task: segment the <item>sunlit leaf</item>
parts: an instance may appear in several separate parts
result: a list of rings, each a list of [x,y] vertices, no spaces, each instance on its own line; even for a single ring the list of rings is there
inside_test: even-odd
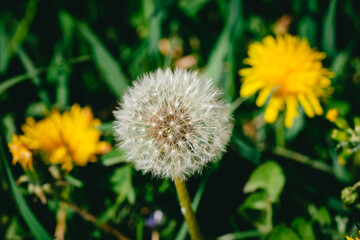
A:
[[[275,202],[278,200],[279,196],[282,191],[285,184],[285,177],[283,173],[282,168],[275,162],[271,161],[263,164],[258,167],[251,175],[244,187],[244,192],[249,193],[253,192],[259,189],[262,189],[266,191],[268,195],[271,202]]]
[[[299,236],[293,231],[291,229],[284,226],[277,226],[270,235],[269,240],[290,240],[288,239],[295,240],[301,240]]]
[[[291,225],[292,227],[298,234],[301,238],[302,239],[310,240],[314,240],[316,239],[315,236],[311,222],[301,217],[298,217],[293,221]]]

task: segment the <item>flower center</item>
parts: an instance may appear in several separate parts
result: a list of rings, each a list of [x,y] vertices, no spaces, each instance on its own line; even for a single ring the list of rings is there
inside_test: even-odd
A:
[[[191,121],[191,118],[188,112],[181,108],[177,108],[170,106],[161,109],[150,118],[149,124],[149,128],[152,136],[157,142],[161,144],[165,147],[169,146],[173,149],[176,145],[180,145],[187,141],[187,140],[194,128]]]

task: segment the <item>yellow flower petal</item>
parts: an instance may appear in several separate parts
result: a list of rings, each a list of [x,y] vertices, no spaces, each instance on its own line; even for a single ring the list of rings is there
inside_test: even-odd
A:
[[[64,170],[69,171],[73,168],[73,165],[85,166],[89,162],[96,161],[96,154],[102,154],[108,152],[111,148],[110,144],[100,140],[101,133],[96,127],[101,123],[100,120],[93,118],[93,113],[89,107],[81,108],[78,104],[74,104],[70,111],[60,114],[58,110],[53,110],[50,116],[38,122],[31,118],[28,118],[22,128],[24,135],[14,138],[14,144],[9,145],[11,151],[15,162],[20,162],[24,168],[32,167],[32,155],[29,157],[20,155],[26,153],[39,152],[43,158],[44,162],[48,164],[60,164]],[[17,148],[21,147],[21,151],[14,149]]]
[[[297,115],[297,111],[294,111],[294,106],[300,103],[309,117],[316,115],[321,115],[323,112],[319,99],[329,95],[331,91],[330,82],[330,78],[334,77],[333,73],[323,67],[321,60],[325,58],[325,54],[312,49],[306,39],[300,39],[299,37],[286,34],[275,37],[269,36],[265,37],[262,41],[251,44],[248,51],[248,57],[243,62],[250,66],[240,70],[239,74],[242,78],[243,83],[240,90],[240,95],[244,97],[252,95],[259,91],[259,95],[256,101],[256,106],[262,106],[272,91],[268,90],[277,88],[270,97],[271,99],[276,98],[281,100],[281,107],[273,105],[266,110],[265,117],[267,122],[275,122],[274,118],[283,107],[285,104],[286,112],[285,122],[288,127],[292,125],[292,119]],[[294,97],[288,102],[288,97]],[[287,110],[288,106],[293,109]]]
[[[13,158],[13,159],[12,163],[15,164],[19,162],[24,169],[25,170],[29,170],[33,171],[34,170],[33,165],[33,160],[32,153],[28,148],[24,142],[22,142],[20,137],[15,134],[14,133],[12,140],[12,142],[8,144],[9,149],[12,154]]]
[[[288,97],[286,100],[286,104],[285,121],[285,126],[288,128],[292,126],[294,118],[298,116],[298,110],[297,112],[298,105],[297,100],[294,98],[296,97]]]
[[[281,108],[283,103],[282,100],[275,98],[271,98],[271,99],[267,107],[266,106],[265,115],[265,120],[267,123],[271,123],[275,122],[276,119],[278,115],[279,111]]]
[[[321,106],[319,101],[314,95],[310,94],[308,97],[309,100],[311,104],[314,109],[314,110],[317,115],[321,115],[323,114],[323,110]]]
[[[314,110],[313,109],[311,105],[307,99],[303,94],[300,94],[298,97],[298,99],[304,110],[306,115],[310,117],[311,118],[315,116]]]
[[[331,109],[327,112],[326,117],[330,122],[335,122],[338,117],[339,114],[337,109],[336,108],[332,108],[334,109]]]
[[[265,88],[259,92],[259,95],[256,101],[256,105],[259,107],[263,106],[267,99],[273,89],[274,88],[269,87],[267,88]]]
[[[263,87],[264,83],[259,81],[246,81],[248,82],[244,82],[242,87],[240,91],[240,95],[243,97],[251,96],[252,95],[257,92],[257,91]]]

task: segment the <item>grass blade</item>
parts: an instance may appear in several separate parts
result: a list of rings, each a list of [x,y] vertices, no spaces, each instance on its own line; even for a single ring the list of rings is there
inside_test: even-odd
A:
[[[331,0],[329,6],[324,22],[322,38],[322,47],[329,57],[333,57],[336,53],[335,40],[336,40],[335,31],[335,24],[336,6],[337,0]]]
[[[27,204],[23,196],[19,190],[16,184],[11,171],[3,146],[2,140],[0,138],[0,156],[9,180],[9,185],[12,192],[18,209],[21,215],[24,219],[30,230],[35,238],[39,240],[50,240],[52,239],[34,215]]]
[[[233,50],[231,46],[237,37],[241,36],[241,31],[239,31],[238,27],[242,22],[242,13],[241,11],[242,1],[238,0],[231,0],[228,5],[228,17],[226,21],[226,25],[217,42],[211,53],[209,60],[205,68],[205,75],[206,75],[214,80],[215,85],[219,86],[223,85],[221,83],[222,75],[224,71],[223,63],[225,58],[229,55],[229,51]],[[233,84],[225,83],[225,85],[231,86]]]
[[[8,39],[6,35],[5,26],[4,22],[0,20],[0,73],[4,73],[6,70],[8,65],[9,59],[8,40]]]
[[[45,89],[42,86],[40,77],[37,74],[36,68],[35,67],[33,63],[29,57],[26,53],[22,48],[19,48],[17,52],[20,59],[23,65],[30,76],[33,83],[38,89],[39,98],[40,98],[42,102],[44,102],[50,109],[51,105],[51,104],[49,96]]]
[[[14,35],[10,41],[10,47],[9,52],[10,56],[13,56],[18,50],[21,46],[27,35],[28,34],[31,23],[32,23],[37,11],[39,0],[30,0],[27,6],[26,10],[25,15],[17,27],[17,28]]]
[[[111,55],[105,47],[100,41],[90,30],[86,25],[82,24],[78,24],[78,28],[85,39],[88,41],[91,46],[94,57],[95,63],[98,68],[103,75],[110,89],[116,97],[120,98],[128,85],[128,81],[115,59]]]

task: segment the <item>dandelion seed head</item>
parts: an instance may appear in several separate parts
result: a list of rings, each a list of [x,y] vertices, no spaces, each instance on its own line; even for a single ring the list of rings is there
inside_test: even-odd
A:
[[[164,177],[174,179],[178,177],[185,179],[195,173],[200,173],[204,166],[219,159],[224,151],[231,134],[232,127],[230,114],[221,92],[213,86],[211,80],[194,72],[177,69],[173,71],[169,69],[164,71],[159,69],[155,72],[145,75],[134,82],[133,86],[125,93],[118,109],[114,111],[115,120],[115,135],[118,141],[118,145],[127,155],[127,160],[133,163],[136,169],[146,173],[150,172],[155,176]],[[129,143],[129,138],[133,139],[134,143]],[[140,131],[136,129],[143,129],[146,131]]]

